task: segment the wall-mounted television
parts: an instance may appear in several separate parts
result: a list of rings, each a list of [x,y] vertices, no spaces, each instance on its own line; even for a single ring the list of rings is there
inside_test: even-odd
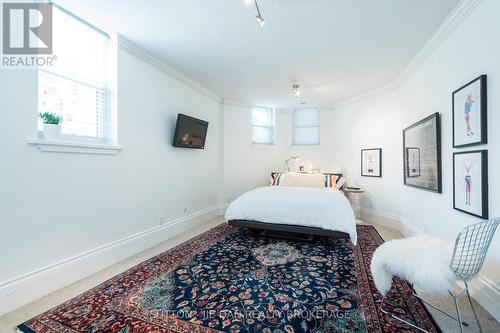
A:
[[[204,149],[207,131],[209,122],[182,114],[178,114],[175,131],[174,137],[173,146],[185,148]]]

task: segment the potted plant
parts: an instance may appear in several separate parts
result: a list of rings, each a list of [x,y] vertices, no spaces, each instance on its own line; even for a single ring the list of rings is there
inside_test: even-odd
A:
[[[46,140],[53,140],[58,138],[61,132],[61,127],[60,123],[63,121],[63,117],[54,113],[46,112],[40,112],[38,115],[43,122],[43,135]]]

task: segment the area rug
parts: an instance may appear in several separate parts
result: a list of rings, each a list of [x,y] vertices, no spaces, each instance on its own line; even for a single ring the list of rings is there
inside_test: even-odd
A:
[[[75,298],[68,301],[28,321],[18,327],[24,333],[82,333],[115,332],[120,333],[221,332],[261,332],[265,333],[304,332],[415,332],[408,327],[392,320],[379,311],[381,297],[375,289],[369,269],[372,253],[383,241],[372,226],[358,226],[358,246],[354,247],[349,241],[321,238],[308,242],[271,238],[255,234],[247,230],[221,225],[195,238],[134,267]],[[409,284],[395,278],[395,283],[387,301],[388,307],[409,321],[434,332],[440,331],[418,299],[412,295]]]

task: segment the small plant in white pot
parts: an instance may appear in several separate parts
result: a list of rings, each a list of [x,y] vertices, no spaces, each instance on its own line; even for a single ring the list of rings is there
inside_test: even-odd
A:
[[[60,123],[63,121],[63,117],[54,113],[46,112],[40,113],[38,115],[43,122],[43,135],[46,140],[53,140],[58,139],[61,133],[61,127]]]

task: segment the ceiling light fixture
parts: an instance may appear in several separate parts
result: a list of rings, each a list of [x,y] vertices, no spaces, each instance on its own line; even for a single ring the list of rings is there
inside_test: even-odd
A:
[[[260,10],[258,5],[257,0],[254,0],[255,5],[257,10],[256,20],[257,22],[261,27],[264,26],[265,22],[264,18],[261,15]]]
[[[300,85],[296,83],[295,82],[292,86],[293,92],[298,103],[302,104],[306,104],[305,103],[301,96]]]

